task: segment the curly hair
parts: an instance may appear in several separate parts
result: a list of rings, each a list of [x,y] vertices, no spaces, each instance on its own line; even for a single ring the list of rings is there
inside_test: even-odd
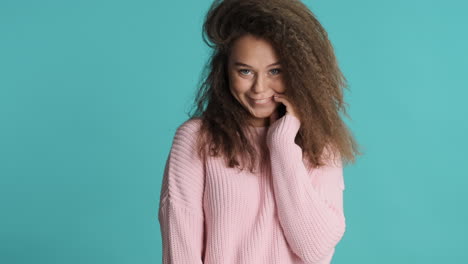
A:
[[[313,13],[300,0],[215,0],[206,14],[202,31],[203,41],[213,50],[205,65],[195,96],[195,102],[189,114],[190,119],[198,118],[202,120],[200,127],[198,153],[206,159],[206,155],[218,156],[222,154],[229,168],[241,166],[237,157],[241,157],[244,165],[249,161],[250,172],[254,169],[258,154],[248,138],[248,130],[244,130],[250,115],[229,91],[227,64],[233,43],[240,37],[249,34],[268,40],[277,53],[283,67],[286,89],[285,94],[293,104],[298,106],[296,111],[301,121],[301,126],[295,139],[295,143],[300,146],[310,168],[324,165],[330,157],[323,154],[331,153],[340,156],[342,163],[355,162],[355,155],[362,155],[352,134],[340,117],[340,110],[349,118],[346,108],[348,104],[343,100],[343,88],[347,88],[347,81],[340,70],[328,35]],[[282,103],[278,108],[281,118],[285,113],[285,108]]]

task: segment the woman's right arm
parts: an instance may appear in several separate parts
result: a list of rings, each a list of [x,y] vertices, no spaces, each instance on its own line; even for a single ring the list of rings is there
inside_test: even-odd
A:
[[[166,162],[161,189],[158,217],[161,233],[163,246],[163,264],[203,263],[204,249],[204,222],[203,203],[204,177],[204,168],[203,163],[197,154],[196,145],[196,137],[199,126],[199,120],[189,120],[180,126],[177,130],[175,134],[171,149]]]

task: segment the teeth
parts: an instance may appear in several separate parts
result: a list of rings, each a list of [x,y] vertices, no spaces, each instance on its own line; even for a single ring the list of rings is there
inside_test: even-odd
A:
[[[257,103],[266,103],[267,102],[272,98],[268,97],[270,98],[266,98],[258,100],[252,99]]]

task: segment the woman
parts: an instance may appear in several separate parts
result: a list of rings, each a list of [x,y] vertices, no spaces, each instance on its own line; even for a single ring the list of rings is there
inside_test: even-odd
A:
[[[162,234],[164,263],[256,263],[330,263],[336,246],[345,232],[345,219],[343,207],[343,162],[354,161],[355,155],[359,155],[358,146],[338,114],[341,109],[345,112],[342,90],[347,82],[339,69],[326,33],[311,11],[298,0],[227,0],[213,2],[203,26],[205,42],[214,49],[207,67],[207,73],[196,97],[197,112],[177,128],[165,167],[160,199],[158,218]]]

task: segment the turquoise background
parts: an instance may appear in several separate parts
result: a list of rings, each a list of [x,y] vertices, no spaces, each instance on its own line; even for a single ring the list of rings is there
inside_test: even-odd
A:
[[[2,0],[0,7],[0,263],[161,263],[161,241],[157,214],[160,186],[165,162],[176,127],[185,120],[208,51],[201,39],[202,19],[211,1],[62,1],[18,1]],[[332,263],[468,263],[467,148],[468,45],[466,1],[324,1],[304,1],[316,14],[328,32],[351,90],[345,94],[352,119],[346,121],[366,153],[353,165],[345,168],[345,212],[347,219],[347,231],[337,247]]]

